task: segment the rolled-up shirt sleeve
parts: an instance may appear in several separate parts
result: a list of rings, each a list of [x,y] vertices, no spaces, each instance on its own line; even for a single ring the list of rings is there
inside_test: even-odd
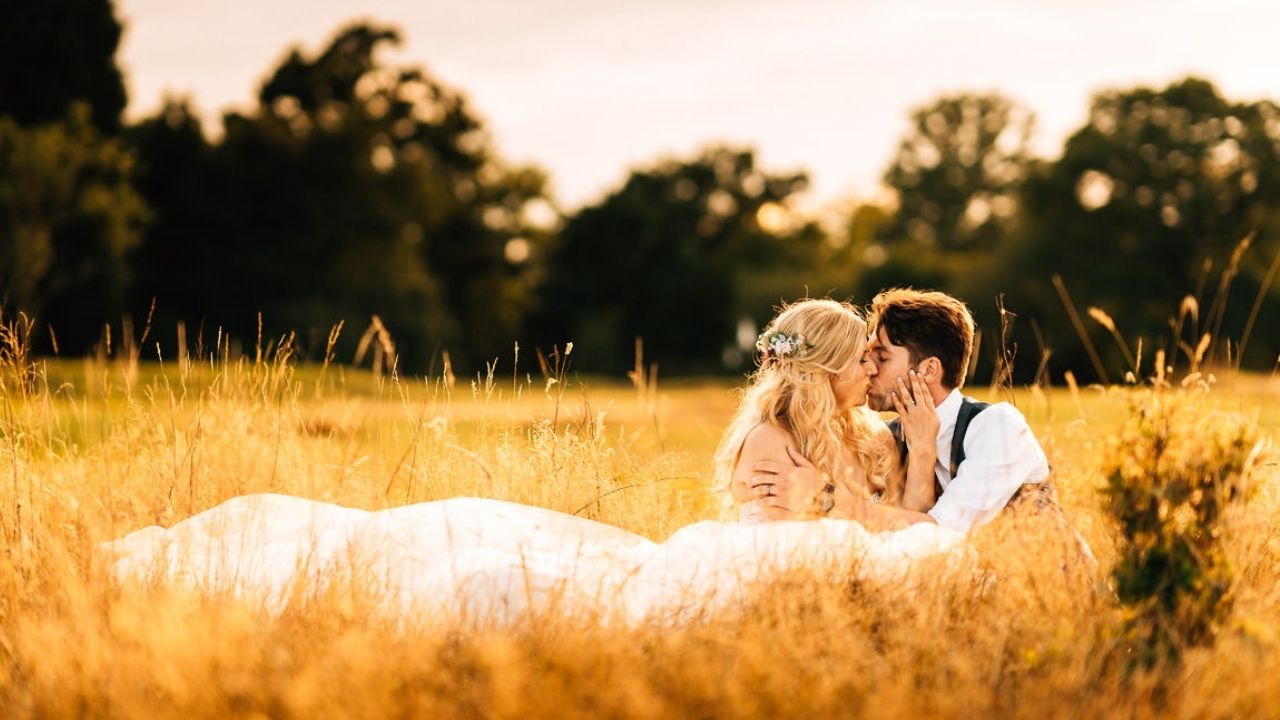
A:
[[[1049,476],[1049,467],[1044,453],[1021,412],[1006,402],[991,406],[973,418],[964,439],[965,458],[954,477],[929,513],[939,525],[958,530],[967,531],[996,517],[1023,484],[1043,482]]]

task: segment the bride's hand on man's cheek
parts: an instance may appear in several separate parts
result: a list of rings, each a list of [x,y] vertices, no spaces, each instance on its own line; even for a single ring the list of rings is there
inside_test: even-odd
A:
[[[898,378],[896,382],[896,389],[892,394],[893,404],[899,415],[905,437],[909,446],[920,450],[933,447],[940,429],[940,422],[933,400],[919,375],[912,370],[908,379]]]

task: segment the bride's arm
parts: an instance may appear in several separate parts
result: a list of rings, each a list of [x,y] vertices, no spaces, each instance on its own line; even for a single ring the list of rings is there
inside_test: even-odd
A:
[[[936,444],[940,423],[933,401],[920,378],[913,371],[910,376],[910,388],[902,378],[898,378],[898,390],[892,397],[909,447],[904,490],[901,504],[903,508],[920,512],[928,512],[937,501],[935,486],[935,466],[937,462]]]
[[[935,478],[936,450],[930,445],[919,451],[912,449],[908,455],[905,482],[900,507],[921,512],[926,512],[933,507],[937,500],[935,489]]]

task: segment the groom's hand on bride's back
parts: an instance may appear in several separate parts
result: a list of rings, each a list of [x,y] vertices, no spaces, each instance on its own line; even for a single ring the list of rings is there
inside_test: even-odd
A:
[[[818,469],[788,444],[785,449],[787,457],[786,461],[763,459],[752,463],[749,484],[754,496],[758,498],[763,506],[783,509],[795,513],[802,512],[809,506],[823,484]]]
[[[740,502],[753,502],[768,510],[768,519],[786,519],[792,513],[804,512],[821,486],[817,469],[806,459],[793,449],[791,435],[778,426],[766,423],[752,430],[745,440],[733,478],[734,497]]]

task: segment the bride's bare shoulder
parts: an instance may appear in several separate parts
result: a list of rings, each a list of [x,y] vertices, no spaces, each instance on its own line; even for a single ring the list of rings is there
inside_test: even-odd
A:
[[[743,441],[742,456],[751,456],[757,458],[776,456],[786,457],[787,446],[795,447],[795,443],[791,434],[785,429],[775,423],[761,423],[750,431]]]

